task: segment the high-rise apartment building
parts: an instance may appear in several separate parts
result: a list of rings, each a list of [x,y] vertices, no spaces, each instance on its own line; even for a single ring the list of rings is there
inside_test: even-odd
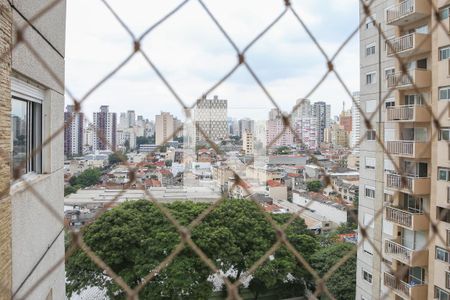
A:
[[[449,60],[450,56],[449,21],[449,2],[442,0],[430,1],[441,11],[435,15],[429,1],[416,0],[398,1],[376,0],[371,3],[371,14],[375,21],[368,19],[360,31],[361,59],[361,86],[360,101],[363,112],[368,117],[373,115],[370,129],[361,121],[361,135],[366,137],[360,148],[360,174],[359,221],[367,226],[367,236],[373,243],[364,242],[358,251],[357,266],[357,286],[356,299],[381,299],[386,295],[391,299],[450,299],[450,212],[449,208],[450,188],[449,132],[448,103],[450,96]],[[425,104],[429,105],[436,116],[446,115],[439,119],[441,128],[434,122]],[[376,140],[378,135],[386,150],[394,160],[389,159],[381,145]],[[388,40],[384,39],[377,29],[378,24]],[[443,239],[434,236],[435,230]],[[406,69],[407,74],[402,73],[402,66]],[[364,17],[364,7],[359,12]],[[397,60],[396,56],[402,60],[402,64]]]
[[[83,131],[84,117],[83,113],[79,113],[75,112],[73,105],[68,105],[64,114],[64,120],[66,125],[64,129],[64,154],[67,156],[79,156],[83,154]]]
[[[358,107],[360,104],[360,96],[359,92],[353,92],[353,97],[357,105],[356,106],[354,102],[352,105],[351,111],[352,119],[352,128],[351,141],[350,145],[353,150],[353,153],[358,153],[359,151],[359,146],[358,144],[360,140],[360,127],[361,121],[360,110],[359,112]]]
[[[133,110],[129,110],[128,109],[127,114],[128,127],[134,127],[136,124],[136,118],[135,111]]]
[[[0,299],[65,299],[65,289],[64,254],[63,193],[64,134],[60,131],[64,124],[64,86],[59,83],[64,81],[65,58],[65,31],[66,1],[53,2],[49,0],[35,1],[18,0],[13,2],[4,0],[0,0],[0,47],[2,54],[0,61],[0,284]],[[42,14],[33,23],[34,27],[25,25],[36,13],[53,4],[53,8]],[[15,46],[19,30],[27,44],[19,43]],[[47,70],[47,65],[51,67],[52,75]]]
[[[315,102],[313,105],[313,115],[316,119],[317,131],[318,144],[324,142],[324,130],[330,126],[331,118],[330,119],[331,111],[331,106],[322,101],[318,101],[320,102]]]
[[[252,131],[247,130],[243,133],[242,140],[243,144],[242,148],[245,154],[248,155],[253,155],[254,153],[254,136]]]
[[[253,132],[254,132],[254,120],[252,120],[248,118],[243,118],[245,119],[241,119],[238,121],[239,127],[239,136],[243,137],[243,136],[246,131]]]
[[[194,108],[195,140],[198,142],[206,142],[205,138],[200,132],[197,127],[200,127],[203,132],[207,137],[213,141],[217,141],[225,139],[228,137],[227,114],[228,101],[220,99],[215,95],[213,99],[201,99]]]
[[[161,145],[165,142],[174,140],[173,139],[173,135],[175,130],[176,130],[175,125],[174,116],[167,112],[161,112],[161,114],[155,116],[155,141],[157,145]]]
[[[100,107],[100,112],[93,112],[93,122],[94,126],[93,137],[93,150],[105,150],[116,151],[116,134],[117,118],[116,113],[109,112],[109,106],[104,105]]]

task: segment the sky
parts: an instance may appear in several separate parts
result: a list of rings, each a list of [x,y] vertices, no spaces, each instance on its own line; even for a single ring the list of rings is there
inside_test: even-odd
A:
[[[176,13],[148,34],[142,42],[142,48],[185,103],[190,105],[232,69],[237,61],[236,52],[205,11],[197,0],[190,0]],[[304,98],[326,72],[326,60],[290,11],[247,51],[246,60],[273,98],[285,112],[290,111],[298,98]],[[66,65],[66,87],[79,99],[93,86],[130,54],[133,46],[131,38],[100,0],[67,1]],[[184,114],[181,106],[139,52],[108,81],[86,99],[81,108],[91,120],[93,111],[98,111],[100,105],[110,105],[110,111],[119,113],[131,110],[151,120],[162,111],[167,111],[182,119]],[[358,25],[359,19],[358,0],[292,0],[293,7],[314,35],[327,54],[331,56]],[[240,50],[244,48],[284,10],[284,0],[203,0]],[[267,119],[268,111],[274,106],[245,67],[241,66],[222,84],[208,95],[228,100],[228,117],[239,118]],[[108,0],[109,4],[137,37],[183,1],[178,0]],[[337,58],[334,65],[350,90],[356,92],[359,88],[359,35],[355,35]],[[330,74],[321,86],[308,98],[312,101],[324,101],[331,105],[333,115],[339,114],[345,101],[347,110],[351,105],[351,99],[334,75]],[[70,104],[70,98],[66,97],[66,104]]]

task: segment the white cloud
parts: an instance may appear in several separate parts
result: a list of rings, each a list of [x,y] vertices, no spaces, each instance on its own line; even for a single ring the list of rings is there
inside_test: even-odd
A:
[[[144,39],[143,48],[186,103],[191,103],[225,74],[236,62],[236,53],[219,30],[210,19],[197,1],[192,0]],[[132,51],[131,38],[100,1],[78,0],[68,2],[66,65],[66,86],[79,97],[112,69]],[[249,63],[283,109],[290,110],[296,99],[304,97],[326,70],[326,62],[293,15],[289,12],[279,22],[250,49],[246,56]],[[133,109],[148,118],[161,111],[170,111],[181,117],[180,106],[142,57],[138,55],[84,103],[83,108],[89,115],[102,104],[108,104],[117,112]],[[337,5],[335,0],[319,1],[307,0],[293,2],[293,6],[330,56],[358,24],[358,1],[344,0]],[[283,1],[255,0],[244,1],[232,0],[224,1],[208,0],[206,4],[237,45],[241,49],[284,10]],[[242,67],[213,93],[230,100],[230,115],[236,117],[250,116],[256,118],[265,117],[272,105],[245,69]],[[133,1],[109,0],[110,4],[137,36],[177,5],[181,1]],[[335,64],[350,89],[354,90],[359,88],[359,61],[358,42],[355,38],[342,52]],[[343,100],[350,103],[350,99],[334,77],[330,77],[312,96],[312,101],[329,101],[335,114],[341,109]],[[237,109],[240,107],[255,107],[255,109]]]

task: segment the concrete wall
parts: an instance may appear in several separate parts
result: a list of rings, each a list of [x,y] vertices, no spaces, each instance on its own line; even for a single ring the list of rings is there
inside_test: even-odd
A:
[[[22,182],[14,182],[11,187],[11,214],[12,280],[11,285],[13,293],[20,298],[39,280],[44,278],[34,290],[28,295],[27,299],[45,299],[50,296],[54,299],[64,299],[65,295],[64,268],[63,262],[64,250],[64,235],[61,231],[63,227],[62,221],[63,215],[63,131],[60,131],[42,150],[42,174],[35,174],[27,179],[28,184],[33,188],[34,193]],[[12,52],[12,76],[41,89],[45,95],[42,106],[43,112],[43,141],[49,138],[64,125],[63,111],[64,103],[64,73],[65,17],[66,4],[63,0],[33,23],[36,28],[27,27],[23,34],[28,44],[34,51],[30,50],[24,43],[19,44]],[[50,0],[13,0],[13,22],[18,25],[13,30],[13,38],[18,28],[26,24],[25,18],[30,18],[51,2]],[[46,206],[51,208],[57,216],[51,213]],[[4,130],[0,132],[11,132],[10,128]],[[57,264],[53,272],[47,272]],[[47,66],[51,68],[51,72],[45,70]],[[36,57],[33,52],[37,53],[41,58]]]
[[[10,113],[11,110],[10,87],[11,58],[9,54],[10,49],[12,25],[11,20],[11,11],[7,0],[0,0],[0,56],[2,59],[0,61],[0,299],[10,299],[11,279],[11,200],[9,195],[10,175],[10,153],[11,139],[10,134],[11,130]]]

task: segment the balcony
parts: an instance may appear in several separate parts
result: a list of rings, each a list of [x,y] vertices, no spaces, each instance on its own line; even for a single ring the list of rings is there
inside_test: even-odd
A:
[[[409,284],[401,280],[397,279],[395,275],[385,272],[384,275],[384,286],[391,288],[394,293],[401,297],[405,299],[427,299],[427,284]]]
[[[431,158],[431,148],[429,142],[422,142],[411,140],[413,141],[387,141],[386,144],[388,153],[395,156],[410,158]]]
[[[400,226],[416,231],[427,230],[429,226],[429,221],[427,217],[426,217],[424,213],[413,213],[397,207],[388,206],[385,210],[386,220],[394,223]]]
[[[431,40],[429,34],[417,33],[412,33],[401,36],[393,38],[386,41],[387,56],[393,56],[406,57],[426,53],[431,51]]]
[[[430,194],[431,181],[429,177],[420,177],[404,176],[396,174],[386,174],[385,183],[386,183],[386,187],[392,190],[414,195],[423,195]]]
[[[398,4],[389,7],[386,11],[386,23],[389,25],[394,25],[399,26],[408,24],[414,22],[430,15],[431,10],[430,5],[428,1],[416,0],[407,0],[401,2]]]
[[[386,121],[391,122],[430,122],[431,119],[430,114],[426,107],[422,105],[403,105],[399,106],[388,107],[386,111]]]
[[[414,84],[417,88],[426,88],[431,86],[431,71],[424,69],[414,69],[404,74],[400,72],[395,74],[388,75],[387,80],[387,87],[390,89],[395,88],[401,90],[414,88],[413,87]]]
[[[404,246],[397,240],[393,240],[385,239],[384,244],[384,253],[392,258],[412,267],[424,266],[428,264],[428,250],[416,250],[410,249]]]

